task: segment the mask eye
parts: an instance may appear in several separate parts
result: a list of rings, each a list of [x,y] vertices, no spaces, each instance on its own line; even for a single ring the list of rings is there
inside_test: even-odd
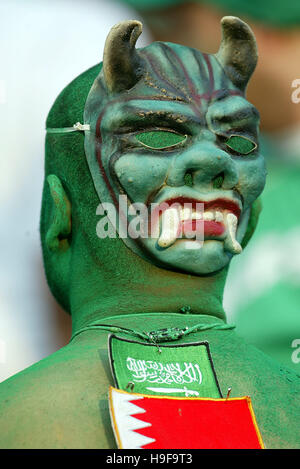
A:
[[[250,153],[257,148],[257,144],[251,140],[245,137],[237,135],[232,135],[226,140],[225,144],[230,148],[236,152],[241,154],[246,155]]]
[[[185,140],[187,136],[185,135],[178,134],[172,131],[158,130],[154,131],[141,132],[134,137],[140,142],[140,143],[149,148],[154,149],[165,149],[173,147]]]

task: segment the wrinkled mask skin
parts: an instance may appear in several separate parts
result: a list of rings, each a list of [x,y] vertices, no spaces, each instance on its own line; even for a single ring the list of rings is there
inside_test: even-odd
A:
[[[212,273],[226,267],[233,255],[241,252],[241,243],[246,233],[252,205],[263,190],[266,174],[263,156],[259,153],[258,140],[259,113],[245,98],[245,89],[257,62],[257,52],[255,39],[249,27],[238,18],[226,17],[222,20],[223,37],[219,52],[215,55],[204,54],[196,50],[175,44],[156,42],[143,49],[134,49],[142,27],[138,21],[127,21],[114,26],[106,41],[102,70],[92,86],[85,106],[84,121],[91,129],[85,133],[85,152],[100,202],[111,202],[124,215],[118,203],[119,195],[127,195],[128,204],[139,203],[146,204],[150,213],[151,203],[178,203],[178,209],[166,209],[158,219],[158,233],[153,237],[123,240],[129,248],[145,259],[161,267],[196,274]],[[193,219],[202,217],[195,209],[196,202],[204,204],[204,240],[203,247],[197,239],[177,238],[178,226],[191,225]],[[183,212],[180,208],[183,203],[189,203],[190,210]]]

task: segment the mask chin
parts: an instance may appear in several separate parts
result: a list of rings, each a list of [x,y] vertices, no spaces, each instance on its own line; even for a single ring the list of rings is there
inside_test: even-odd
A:
[[[185,240],[184,239],[176,241],[173,245],[168,248],[163,250],[157,246],[156,240],[150,239],[141,241],[145,247],[145,251],[148,255],[148,260],[157,265],[175,271],[179,270],[190,274],[201,275],[209,274],[220,270],[227,266],[232,256],[224,250],[224,242],[216,240],[208,240],[203,243],[197,241]]]
[[[135,242],[143,252],[142,257],[159,266],[171,270],[179,270],[190,274],[201,275],[211,274],[219,271],[227,266],[235,254],[227,249],[225,240],[206,240],[203,242],[195,240],[179,239],[173,244],[165,249],[158,246],[156,238],[146,238]],[[237,232],[237,240],[241,243],[246,234],[250,219],[251,210],[247,209],[240,218],[239,226]],[[134,243],[133,238],[130,243]]]

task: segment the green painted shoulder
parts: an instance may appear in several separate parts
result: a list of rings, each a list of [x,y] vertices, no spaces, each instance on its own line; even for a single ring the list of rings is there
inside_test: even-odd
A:
[[[282,366],[277,362],[254,347],[246,343],[233,332],[222,335],[211,341],[211,349],[216,371],[224,395],[228,387],[232,388],[231,396],[236,397],[244,395],[250,395],[259,427],[265,444],[267,448],[300,448],[300,433],[299,429],[300,413],[299,403],[300,389],[300,375]]]
[[[115,448],[115,443],[110,424],[109,417],[107,393],[109,384],[106,371],[99,357],[99,352],[97,348],[92,351],[88,348],[74,353],[71,346],[67,346],[54,354],[0,384],[0,448]]]

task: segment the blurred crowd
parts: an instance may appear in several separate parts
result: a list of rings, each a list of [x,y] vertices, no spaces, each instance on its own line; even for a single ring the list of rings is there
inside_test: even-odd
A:
[[[75,0],[27,0],[25,4],[16,0],[5,0],[0,5],[2,64],[0,76],[1,156],[0,211],[1,220],[0,309],[0,381],[52,352],[66,343],[70,336],[70,319],[54,302],[48,292],[43,273],[38,228],[43,176],[43,151],[44,125],[47,113],[57,95],[66,84],[82,71],[101,61],[105,37],[112,25],[124,19],[133,18],[141,19],[146,28],[138,47],[155,40],[174,42],[197,48],[208,53],[215,53],[218,49],[221,37],[220,20],[225,15],[241,16],[251,26],[257,38],[259,54],[259,63],[248,89],[247,97],[261,113],[261,145],[267,161],[268,177],[262,200],[263,207],[257,229],[251,241],[241,256],[236,256],[232,263],[225,291],[225,308],[229,321],[236,323],[238,333],[281,363],[300,372],[300,360],[295,359],[293,345],[300,336],[300,105],[292,97],[294,80],[300,79],[300,0],[209,0],[203,1],[165,0],[87,0],[83,2]]]

